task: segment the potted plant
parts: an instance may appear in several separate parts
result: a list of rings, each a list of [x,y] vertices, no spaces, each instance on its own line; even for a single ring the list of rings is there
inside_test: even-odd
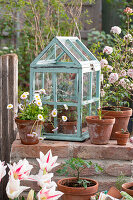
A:
[[[111,33],[113,34],[112,41],[114,45],[113,47],[107,46],[104,47],[103,52],[100,53],[101,58],[102,58],[100,62],[101,62],[102,73],[104,78],[104,80],[102,84],[102,89],[104,92],[104,98],[107,106],[105,108],[103,107],[102,111],[104,115],[115,117],[116,120],[112,131],[111,138],[112,139],[116,139],[115,132],[119,131],[122,129],[127,130],[128,123],[129,119],[132,114],[132,109],[128,108],[129,104],[129,100],[131,100],[133,96],[132,90],[133,84],[133,59],[132,55],[133,51],[132,44],[133,37],[132,32],[133,34],[132,26],[130,29],[131,16],[133,12],[133,10],[132,9],[127,7],[123,12],[124,14],[123,18],[125,18],[127,29],[123,29],[123,31],[120,27],[116,26],[115,26],[111,28]],[[108,106],[107,104],[108,101]]]
[[[103,144],[103,145],[108,143],[110,138],[113,126],[115,122],[115,118],[108,116],[106,116],[102,115],[102,109],[100,109],[102,108],[98,109],[98,116],[87,116],[86,118],[88,129],[89,134],[91,143],[94,144]]]
[[[121,131],[119,131],[115,133],[116,135],[117,144],[120,145],[126,145],[127,142],[130,135],[131,134],[127,131],[124,131],[122,128]]]
[[[72,174],[72,178],[64,178],[60,180],[57,182],[58,188],[58,190],[64,193],[63,197],[61,198],[64,200],[89,200],[91,196],[95,194],[98,190],[98,182],[92,179],[86,178],[81,178],[81,173],[84,169],[89,168],[92,166],[94,167],[96,171],[103,171],[103,169],[97,164],[93,164],[92,161],[87,161],[80,158],[72,158],[68,160],[63,164],[62,165],[61,169],[57,170],[57,171],[59,174],[69,176],[67,175]],[[75,174],[73,175],[73,172]]]
[[[62,128],[63,133],[66,134],[74,134],[76,133],[77,125],[77,114],[76,107],[70,106],[72,107],[68,107],[67,111],[66,109],[62,109],[61,113],[65,114],[67,116],[66,120],[62,119],[64,121],[60,123],[60,124]],[[63,115],[62,117],[64,117]]]
[[[15,119],[19,133],[20,139],[22,144],[24,144],[31,145],[39,143],[39,139],[42,139],[42,137],[40,137],[41,133],[42,126],[44,122],[49,116],[52,113],[49,113],[49,109],[46,104],[42,106],[42,102],[41,99],[46,93],[44,89],[40,89],[39,92],[34,94],[34,99],[31,103],[28,99],[29,92],[24,92],[24,93],[20,95],[18,110],[17,115]],[[7,109],[12,109],[14,105],[10,104],[7,107]]]

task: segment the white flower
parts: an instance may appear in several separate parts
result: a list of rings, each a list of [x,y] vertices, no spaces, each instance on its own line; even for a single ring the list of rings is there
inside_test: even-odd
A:
[[[39,101],[36,101],[37,106],[42,107],[42,103],[41,100],[37,100]]]
[[[133,48],[130,49],[131,54],[133,54]]]
[[[133,69],[130,69],[127,71],[127,75],[133,79]]]
[[[104,97],[105,96],[105,92],[102,88],[101,90],[101,97]]]
[[[1,183],[1,179],[6,175],[6,170],[7,166],[4,166],[4,162],[1,162],[0,160],[0,181]]]
[[[118,79],[118,74],[116,73],[111,73],[108,79],[110,84],[111,82],[112,84],[116,82]]]
[[[67,121],[67,117],[66,116],[62,116],[62,119],[64,122]]]
[[[121,32],[121,28],[117,26],[113,26],[110,31],[111,32],[115,34],[118,34],[118,36]]]
[[[53,117],[56,117],[57,115],[57,110],[55,109],[53,109],[52,113],[51,113]]]
[[[30,173],[32,168],[33,168],[33,166],[29,164],[29,162],[25,159],[23,160],[19,160],[19,162],[17,163],[14,162],[13,165],[8,164],[9,169],[10,169],[9,173],[10,177],[12,173],[15,179],[24,180],[28,180],[29,176]]]
[[[57,127],[52,130],[54,132],[58,130],[58,127]]]
[[[66,110],[68,110],[68,108],[67,104],[64,104],[65,111]]]
[[[44,119],[42,115],[40,114],[38,114],[38,120],[43,121]]]
[[[42,110],[43,110],[43,107],[39,106],[39,109]]]
[[[37,93],[34,94],[34,99],[37,100],[35,99],[40,99],[40,95]]]
[[[10,48],[6,47],[3,47],[3,50],[8,50]]]
[[[45,139],[47,137],[39,137],[37,138],[41,141]]]
[[[40,187],[44,188],[42,187],[50,188],[54,186],[56,186],[55,182],[52,181],[51,183],[52,176],[53,178],[53,173],[51,173],[43,174],[43,171],[41,170],[38,171],[40,172],[36,175],[32,175],[31,178],[35,181],[37,181],[37,183]]]
[[[124,36],[124,40],[129,40],[127,41],[132,42],[132,35],[130,34],[128,34]]]
[[[127,79],[124,78],[120,79],[119,84],[124,88],[126,88],[127,84],[126,80]]]
[[[27,99],[27,94],[23,93],[20,97],[22,100]]]
[[[63,194],[63,193],[59,191],[55,191],[55,188],[53,187],[49,189],[48,189],[46,187],[42,188],[38,193],[37,196],[38,200],[48,200],[46,199],[56,200],[60,198]]]
[[[31,133],[35,136],[37,136],[39,135],[35,132],[33,132]]]
[[[24,94],[29,95],[29,92],[24,92]]]
[[[121,77],[125,77],[126,75],[126,71],[124,70],[122,70],[119,75]]]
[[[113,48],[108,46],[105,46],[103,50],[103,53],[110,54],[113,52]]]
[[[133,68],[133,60],[131,63],[131,64]]]
[[[20,194],[21,193],[25,190],[30,188],[31,187],[21,186],[20,185],[20,180],[18,179],[16,180],[13,175],[12,173],[7,184],[6,188],[6,192],[9,199],[13,199],[17,198]]]
[[[59,163],[56,163],[58,156],[53,156],[52,158],[52,153],[50,149],[45,156],[41,151],[40,154],[40,160],[38,157],[37,160],[40,166],[40,168],[43,172],[43,174],[44,174],[52,170],[52,168],[53,168],[59,165]]]
[[[13,105],[12,104],[8,104],[7,107],[7,109],[12,109],[13,107]]]
[[[108,66],[108,61],[105,59],[101,59],[100,64],[101,64],[101,68],[104,68],[107,64]]]
[[[24,109],[22,104],[19,104],[18,106],[20,110],[23,110]]]
[[[46,94],[46,93],[45,89],[40,89],[39,92],[41,94]]]

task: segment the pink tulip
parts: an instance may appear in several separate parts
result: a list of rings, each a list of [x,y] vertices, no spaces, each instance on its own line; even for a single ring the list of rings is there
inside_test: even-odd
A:
[[[39,191],[37,195],[38,199],[39,200],[45,199],[46,200],[56,200],[62,196],[63,194],[63,193],[59,191],[55,191],[55,188],[54,187],[50,189],[46,189],[46,187],[43,188]]]
[[[40,154],[40,159],[37,158],[37,160],[40,166],[40,168],[43,172],[44,174],[52,170],[52,168],[53,168],[59,165],[59,163],[56,163],[58,156],[53,156],[52,158],[52,153],[50,149],[45,156],[41,151]]]
[[[9,174],[10,176],[12,172],[15,179],[23,180],[27,180],[29,179],[29,175],[33,166],[29,164],[29,163],[25,158],[24,160],[20,160],[17,164],[15,163],[13,163],[13,165],[8,164],[9,169],[10,169]]]
[[[131,14],[133,11],[130,7],[126,7],[128,8],[124,9],[124,13],[129,14]]]

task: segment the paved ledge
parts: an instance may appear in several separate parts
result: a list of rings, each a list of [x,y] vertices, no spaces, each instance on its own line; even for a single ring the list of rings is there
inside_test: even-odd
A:
[[[12,145],[11,156],[11,157],[15,158],[35,158],[39,156],[39,152],[41,151],[45,154],[50,148],[52,151],[53,155],[58,155],[59,158],[63,158],[78,157],[85,159],[93,159],[102,160],[106,159],[117,160],[123,160],[132,161],[133,159],[133,144],[132,144],[128,142],[126,146],[122,146],[116,145],[116,141],[114,140],[110,140],[108,145],[95,145],[91,144],[89,140],[82,142],[74,142],[58,141],[54,141],[46,140],[35,145],[25,145],[21,144],[20,140],[15,140]]]

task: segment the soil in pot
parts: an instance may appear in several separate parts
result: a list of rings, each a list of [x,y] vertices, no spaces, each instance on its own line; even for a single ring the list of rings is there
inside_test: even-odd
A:
[[[90,140],[92,144],[99,144],[101,145],[108,144],[111,134],[112,129],[115,122],[115,118],[107,116],[105,116],[100,120],[98,116],[87,116],[86,118],[88,129],[89,134],[90,136]]]
[[[28,145],[32,145],[40,143],[39,142],[39,141],[38,137],[40,134],[42,126],[42,122],[40,121],[38,121],[38,125],[34,123],[36,122],[33,120],[25,120],[17,119],[16,117],[15,122],[16,122],[19,133],[20,139],[22,144]],[[30,133],[35,132],[39,135],[38,136],[37,136],[35,136],[32,134]]]
[[[131,183],[126,183],[122,184],[122,190],[129,194],[129,195],[133,197],[133,182],[129,182]]]
[[[58,190],[62,191],[65,194],[62,196],[62,200],[89,200],[91,196],[93,196],[98,190],[98,182],[94,180],[90,179],[88,179],[86,178],[87,181],[90,181],[90,186],[86,188],[82,187],[73,187],[73,183],[74,185],[75,183],[75,179],[77,182],[77,179],[75,178],[67,178],[59,180],[57,184],[58,186]],[[66,186],[68,185],[72,186],[72,187]]]
[[[120,131],[119,131],[115,133],[116,135],[117,145],[126,145],[130,134],[129,133],[129,132],[120,133],[122,132]]]
[[[113,127],[110,139],[116,139],[116,135],[115,132],[120,131],[122,128],[125,132],[127,129],[127,128],[130,116],[132,115],[132,109],[127,107],[117,107],[119,109],[117,112],[116,107],[103,107],[102,110],[103,117],[104,116],[111,116],[115,118],[115,123]]]

